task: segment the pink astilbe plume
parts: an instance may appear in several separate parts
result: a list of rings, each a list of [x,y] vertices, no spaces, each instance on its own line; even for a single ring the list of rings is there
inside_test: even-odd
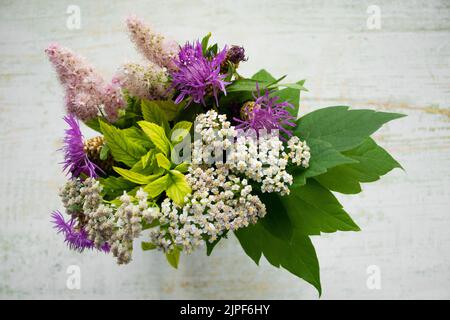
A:
[[[119,81],[115,77],[111,83],[105,86],[103,98],[104,110],[106,114],[107,119],[111,122],[115,122],[119,117],[119,110],[126,107],[123,97]]]
[[[126,89],[131,96],[153,100],[167,99],[170,94],[170,85],[167,71],[150,61],[146,66],[134,63],[129,63],[125,64],[119,68],[115,76],[115,78],[120,84],[122,88]]]
[[[134,16],[131,16],[126,19],[127,26],[129,31],[130,38],[140,53],[149,60],[155,63],[161,67],[165,67],[169,70],[176,70],[177,67],[173,61],[173,58],[178,54],[179,46],[175,41],[167,39],[163,36],[154,32],[145,24],[141,20]]]
[[[121,96],[120,88],[115,87],[111,92],[111,85],[107,85],[101,75],[97,73],[91,65],[82,57],[77,55],[67,48],[62,47],[57,44],[52,44],[47,47],[45,51],[56,70],[59,79],[66,91],[65,103],[68,113],[72,114],[84,121],[95,118],[104,104],[106,114],[109,120],[114,119],[119,109],[125,107]],[[110,94],[115,94],[113,101],[111,99]]]

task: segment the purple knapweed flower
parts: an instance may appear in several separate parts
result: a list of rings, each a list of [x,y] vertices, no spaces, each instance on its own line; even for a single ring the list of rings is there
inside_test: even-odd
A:
[[[293,135],[289,127],[295,127],[295,117],[290,114],[287,108],[294,108],[293,105],[286,101],[280,102],[280,97],[276,96],[271,96],[271,93],[267,88],[262,96],[260,93],[259,85],[256,83],[256,91],[252,94],[255,100],[254,103],[244,105],[240,113],[246,115],[240,118],[233,118],[238,124],[235,128],[245,130],[252,129],[257,131],[265,129],[269,132],[272,130],[278,130],[282,133],[286,134],[289,137]],[[285,140],[281,135],[281,139]]]
[[[215,98],[218,105],[218,90],[226,93],[225,86],[230,83],[223,80],[227,76],[220,73],[221,64],[226,58],[227,47],[226,47],[210,60],[203,55],[202,46],[198,40],[194,44],[187,43],[179,50],[178,59],[174,59],[178,69],[171,72],[173,82],[172,86],[180,92],[174,103],[180,103],[186,96],[190,97],[196,103],[206,104],[204,98],[207,93],[211,92]]]
[[[78,121],[73,115],[68,115],[63,118],[69,126],[69,128],[65,130],[64,145],[62,149],[64,154],[63,170],[71,173],[72,177],[79,177],[82,173],[90,177],[97,177],[99,172],[103,172],[100,167],[99,167],[89,159],[84,149],[83,136],[80,129]]]
[[[235,64],[237,64],[242,61],[246,61],[247,59],[245,56],[245,51],[243,47],[234,45],[227,51],[226,59],[227,57],[227,60]]]
[[[88,238],[88,235],[86,231],[83,227],[76,228],[76,222],[73,218],[67,221],[64,218],[60,211],[54,211],[51,215],[53,224],[58,234],[63,234],[66,242],[70,249],[75,250],[81,252],[86,249],[94,249],[94,242]],[[109,244],[105,243],[99,250],[107,253],[110,249]]]

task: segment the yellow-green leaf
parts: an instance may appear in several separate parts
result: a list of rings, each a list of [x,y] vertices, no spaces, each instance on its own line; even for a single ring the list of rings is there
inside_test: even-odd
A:
[[[153,250],[157,248],[157,246],[150,242],[141,242],[141,246],[142,250],[146,251],[151,250]]]
[[[162,168],[167,169],[165,170],[170,170],[171,162],[161,153],[159,153],[155,156],[159,167]]]
[[[103,121],[100,121],[100,127],[105,138],[108,147],[115,160],[119,162],[122,162],[128,166],[131,167],[146,153],[146,149],[132,140],[121,130]]]
[[[165,115],[168,121],[171,121],[175,119],[175,118],[184,107],[186,102],[182,102],[178,104],[176,104],[171,100],[153,100],[152,102],[158,105]]]
[[[166,253],[166,258],[169,264],[176,269],[178,268],[180,253],[179,249],[175,247],[172,251]]]
[[[148,193],[153,198],[158,196],[159,195],[168,188],[171,183],[171,179],[168,173],[165,175],[155,180],[148,184],[144,187],[144,191]]]
[[[190,164],[186,162],[182,162],[184,163],[181,163],[174,168],[174,170],[176,170],[182,173],[186,173],[188,171]]]
[[[146,121],[139,121],[138,123],[144,132],[150,139],[153,143],[160,151],[164,153],[165,156],[168,156],[170,152],[171,146],[170,142],[167,138],[164,130],[162,127],[150,122]]]
[[[170,140],[175,144],[181,142],[184,138],[189,132],[192,126],[192,122],[186,121],[181,121],[177,123],[176,123],[172,129],[170,133]]]
[[[168,175],[170,180],[169,184],[166,190],[166,195],[170,198],[178,205],[182,205],[184,202],[184,197],[190,193],[191,193],[191,189],[189,185],[186,180],[185,176],[180,172],[176,170],[171,170]]]
[[[148,175],[148,176],[135,172],[125,169],[117,167],[113,167],[114,170],[123,177],[129,181],[139,184],[143,185],[144,184],[148,184],[153,181],[155,180],[163,174],[161,173],[163,172],[152,175]]]
[[[155,101],[152,101],[144,99],[141,102],[141,107],[142,113],[144,120],[150,122],[154,123],[163,127],[167,135],[170,133],[170,129],[168,121],[166,116],[163,111],[158,105]]]

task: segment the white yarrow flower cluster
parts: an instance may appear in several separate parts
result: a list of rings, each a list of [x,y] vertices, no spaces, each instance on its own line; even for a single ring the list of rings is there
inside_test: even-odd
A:
[[[111,246],[111,251],[116,258],[118,263],[122,264],[130,262],[133,246],[133,240],[141,235],[142,227],[141,222],[151,223],[155,218],[159,216],[159,207],[149,207],[147,195],[141,188],[136,193],[135,202],[126,192],[120,197],[121,205],[117,208],[104,202],[101,195],[102,187],[99,181],[93,178],[88,178],[84,181],[76,180],[71,180],[61,189],[61,196],[66,207],[69,208],[76,207],[73,212],[67,211],[73,215],[81,213],[86,224],[85,229],[89,237],[94,243],[95,247],[100,249],[106,245]]]
[[[81,181],[77,179],[69,179],[60,190],[59,195],[62,201],[64,207],[67,213],[73,216],[78,216],[83,206],[83,198],[80,193],[80,188],[81,190],[82,185]]]
[[[282,195],[289,194],[289,186],[292,184],[293,178],[286,170],[288,162],[284,157],[280,157],[280,154],[284,153],[284,147],[282,142],[277,136],[273,135],[258,138],[250,136],[237,136],[234,149],[230,156],[227,160],[227,164],[232,171],[243,174],[254,181],[261,183],[261,191],[269,193],[276,192]]]
[[[185,204],[181,207],[176,205],[170,199],[166,198],[161,205],[161,213],[159,217],[160,226],[151,230],[150,238],[153,244],[166,252],[172,251],[175,247],[182,248],[184,252],[189,253],[202,244],[204,240],[212,242],[229,230],[233,231],[255,223],[266,214],[266,208],[257,195],[251,194],[252,188],[247,181],[231,174],[225,166],[203,168],[192,166],[186,177],[192,189],[192,193],[185,197]]]
[[[309,166],[310,154],[310,149],[308,145],[307,146],[306,141],[302,141],[296,136],[294,136],[289,139],[287,143],[287,147],[289,151],[288,156],[291,161],[295,164],[302,167],[306,168]]]
[[[116,230],[109,241],[111,244],[111,251],[116,258],[119,264],[125,264],[130,262],[132,257],[133,243],[134,239],[140,236],[142,229],[142,225],[141,223],[143,219],[148,223],[152,222],[154,217],[156,217],[159,209],[148,207],[147,198],[148,195],[141,188],[137,191],[136,196],[137,204],[133,204],[131,197],[125,192],[120,198],[121,204],[114,213],[115,226]]]
[[[214,109],[200,115],[196,117],[195,133],[199,138],[195,137],[193,152],[193,164],[198,165],[203,163],[210,164],[223,164],[223,156],[226,152],[226,165],[233,173],[243,174],[248,178],[261,183],[261,191],[269,193],[276,192],[285,195],[290,193],[289,187],[293,181],[293,176],[286,171],[290,159],[293,164],[307,167],[309,163],[309,147],[297,137],[292,137],[285,148],[278,135],[274,133],[260,132],[258,138],[256,133],[252,134],[238,131],[226,120],[226,115],[220,115]]]

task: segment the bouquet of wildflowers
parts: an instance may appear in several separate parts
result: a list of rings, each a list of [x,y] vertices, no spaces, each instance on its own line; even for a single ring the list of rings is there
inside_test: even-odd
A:
[[[285,77],[276,78],[263,69],[249,78],[238,73],[238,67],[247,60],[244,48],[237,46],[210,44],[210,33],[201,40],[180,45],[156,33],[139,19],[133,17],[126,19],[130,37],[146,63],[127,63],[120,67],[111,81],[107,81],[81,57],[55,43],[47,47],[46,52],[64,89],[67,114],[64,119],[67,124],[62,150],[64,154],[63,167],[69,178],[59,191],[65,213],[56,210],[52,214],[54,225],[71,249],[81,251],[91,249],[110,254],[121,264],[130,263],[135,248],[163,251],[171,265],[177,268],[181,252],[187,254],[204,246],[209,256],[217,243],[233,234],[237,237],[245,253],[258,264],[262,254],[275,267],[282,267],[313,285],[321,292],[319,265],[310,237],[338,231],[359,231],[358,227],[332,193],[355,194],[361,192],[361,183],[372,182],[400,165],[382,148],[370,136],[385,123],[403,115],[369,110],[352,110],[345,106],[327,107],[299,117],[300,92],[305,91],[304,80],[293,83],[285,81]],[[88,139],[81,131],[80,122],[99,133]]]

